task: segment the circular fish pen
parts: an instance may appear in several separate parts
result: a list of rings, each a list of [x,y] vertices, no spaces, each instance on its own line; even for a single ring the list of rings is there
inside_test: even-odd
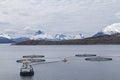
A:
[[[89,58],[85,58],[85,60],[90,61],[111,61],[113,59],[111,58],[102,57],[98,56],[99,57]]]
[[[95,54],[77,54],[74,56],[79,57],[93,57],[98,55]]]
[[[42,55],[25,55],[27,56],[23,56],[23,58],[44,58],[46,56]]]

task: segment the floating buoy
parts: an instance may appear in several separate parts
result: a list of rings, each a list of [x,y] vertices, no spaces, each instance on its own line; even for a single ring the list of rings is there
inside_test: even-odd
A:
[[[79,57],[89,57],[96,56],[96,54],[77,54],[74,56]]]
[[[65,58],[61,61],[65,62],[69,61]]]
[[[97,56],[99,57],[91,58],[85,58],[85,60],[90,61],[111,61],[112,59],[113,58],[108,58]]]

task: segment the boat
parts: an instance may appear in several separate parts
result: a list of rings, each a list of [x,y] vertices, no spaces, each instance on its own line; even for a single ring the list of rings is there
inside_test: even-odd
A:
[[[90,61],[111,61],[112,59],[113,58],[104,57],[96,56],[98,57],[90,58],[85,58],[85,60]]]
[[[95,54],[77,54],[74,56],[79,57],[89,57],[98,56]]]
[[[32,66],[29,61],[25,61],[24,63],[23,61],[23,64],[20,70],[20,76],[33,76],[34,75],[34,71]]]
[[[65,58],[61,61],[65,62],[69,61]]]

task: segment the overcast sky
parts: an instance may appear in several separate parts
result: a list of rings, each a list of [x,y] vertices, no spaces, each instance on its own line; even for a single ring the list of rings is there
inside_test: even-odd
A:
[[[0,0],[0,33],[5,32],[28,30],[35,30],[39,29],[49,33],[52,32],[79,32],[79,31],[86,35],[91,35],[101,30],[106,26],[110,25],[114,23],[119,23],[120,21],[120,0]]]

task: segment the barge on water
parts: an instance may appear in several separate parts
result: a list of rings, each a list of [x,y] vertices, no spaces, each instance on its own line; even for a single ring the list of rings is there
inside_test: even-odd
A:
[[[30,62],[26,61],[24,62],[23,63],[23,64],[20,70],[20,76],[33,76],[34,75],[34,71],[32,65],[31,66]]]

